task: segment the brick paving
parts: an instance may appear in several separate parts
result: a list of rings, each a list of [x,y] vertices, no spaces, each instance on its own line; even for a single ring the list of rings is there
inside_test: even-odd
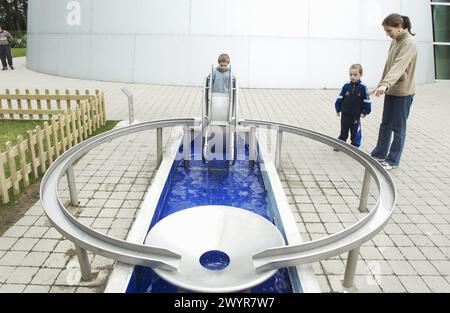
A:
[[[450,182],[450,126],[445,117],[450,116],[450,82],[439,82],[418,87],[410,115],[407,143],[400,167],[391,172],[397,185],[398,201],[392,219],[382,232],[361,247],[354,288],[348,290],[342,287],[346,255],[315,263],[313,267],[323,292],[450,292],[450,193],[448,189]],[[357,210],[364,169],[349,158],[321,144],[287,135],[283,142],[282,164],[279,173],[300,232],[305,240],[312,240],[337,232],[354,223],[365,215]],[[72,209],[79,220],[97,230],[119,238],[125,238],[155,173],[156,163],[154,133],[147,132],[114,140],[95,149],[77,163],[75,170],[80,206]],[[92,281],[82,282],[73,245],[62,237],[48,222],[38,202],[0,238],[0,292],[102,292],[114,262],[97,255],[89,254],[95,276]],[[127,119],[128,107],[119,87],[128,86],[135,95],[135,110],[140,121],[164,118],[200,116],[201,88],[151,85],[132,85],[63,78],[36,73],[26,69],[23,58],[16,61],[17,71],[0,73],[1,88],[100,89],[105,92],[108,119]],[[335,137],[339,130],[339,121],[332,110],[337,90],[315,90],[243,89],[241,93],[240,116],[277,121],[315,130]],[[369,153],[376,141],[382,110],[382,99],[373,99],[373,113],[363,121],[363,150]],[[61,180],[60,193],[64,201],[68,202],[68,192],[65,180]],[[368,204],[373,204],[377,195],[373,187]]]

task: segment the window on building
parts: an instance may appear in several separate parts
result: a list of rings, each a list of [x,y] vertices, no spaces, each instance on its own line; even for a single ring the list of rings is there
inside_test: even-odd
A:
[[[432,13],[433,19],[434,41],[435,64],[436,72],[436,79],[450,80],[450,0],[432,0]]]

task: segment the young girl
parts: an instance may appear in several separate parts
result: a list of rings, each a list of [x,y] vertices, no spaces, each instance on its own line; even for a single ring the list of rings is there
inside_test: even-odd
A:
[[[378,87],[371,94],[378,96],[385,94],[382,122],[379,131],[378,142],[371,155],[380,162],[386,170],[394,169],[399,165],[401,156],[404,148],[406,136],[407,121],[415,92],[415,74],[417,58],[417,52],[416,43],[411,30],[411,23],[408,17],[394,13],[385,18],[382,25],[387,35],[393,39],[390,48],[384,71]],[[395,135],[391,145],[392,132]]]

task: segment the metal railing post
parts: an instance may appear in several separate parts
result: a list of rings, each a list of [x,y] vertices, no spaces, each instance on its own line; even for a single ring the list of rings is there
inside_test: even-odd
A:
[[[368,169],[365,169],[365,172],[363,182],[359,206],[359,208],[358,208],[360,212],[368,212],[367,205],[369,192],[370,190],[371,179],[371,175]]]
[[[278,129],[277,134],[276,148],[275,163],[275,167],[278,169],[280,165],[281,161],[281,157],[282,145],[283,132],[279,130]]]
[[[249,164],[252,168],[253,167],[256,160],[256,128],[255,126],[251,126],[250,128],[249,143]]]
[[[76,245],[75,244],[75,248],[82,276],[83,280],[87,281],[91,279],[92,277],[91,265],[90,264],[87,252],[86,250]]]
[[[74,173],[73,166],[69,166],[66,172],[66,173],[68,184],[71,202],[71,205],[74,206],[78,206],[79,204],[77,193],[76,185],[75,181],[75,177]]]
[[[349,251],[347,261],[346,268],[344,276],[343,286],[346,288],[350,288],[354,286],[354,278],[356,270],[358,260],[359,252],[359,247]]]
[[[191,151],[191,134],[188,126],[184,126],[183,129],[184,129],[183,142],[183,153],[184,165],[187,169],[189,167],[189,163]]]
[[[129,125],[131,125],[135,122],[134,113],[134,104],[133,95],[128,88],[125,87],[121,89],[123,93],[127,96],[128,100],[129,118]]]
[[[162,144],[163,138],[162,140],[163,133],[163,129],[161,128],[157,128],[156,132],[157,138],[157,166],[159,167],[162,161]]]

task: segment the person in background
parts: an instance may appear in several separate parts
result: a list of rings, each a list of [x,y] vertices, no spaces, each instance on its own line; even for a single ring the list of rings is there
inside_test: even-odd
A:
[[[10,40],[12,40],[12,35],[8,32],[4,30],[0,27],[0,56],[2,64],[2,71],[7,70],[7,64],[11,68],[9,69],[14,70],[13,63],[13,57],[12,59]]]

